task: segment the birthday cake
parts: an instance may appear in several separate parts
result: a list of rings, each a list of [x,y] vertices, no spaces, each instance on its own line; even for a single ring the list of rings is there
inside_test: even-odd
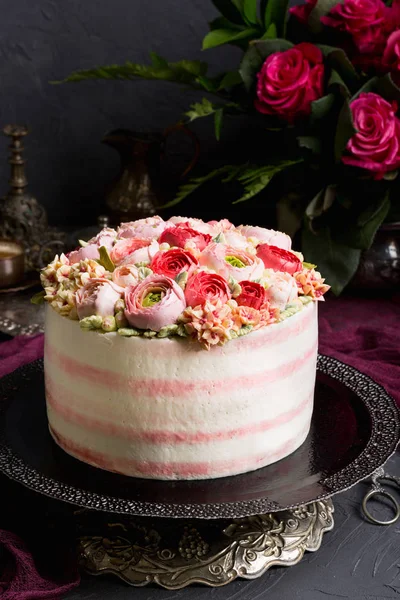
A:
[[[317,302],[329,288],[313,265],[305,263],[301,254],[291,250],[291,238],[280,232],[247,225],[236,227],[227,220],[206,222],[179,216],[165,221],[157,216],[120,225],[117,230],[108,228],[67,255],[58,256],[41,272],[42,296],[47,302],[45,336],[45,378],[47,411],[50,431],[56,443],[71,456],[97,467],[130,476],[158,479],[202,479],[223,477],[251,471],[280,460],[296,450],[308,436],[312,414],[317,352]]]

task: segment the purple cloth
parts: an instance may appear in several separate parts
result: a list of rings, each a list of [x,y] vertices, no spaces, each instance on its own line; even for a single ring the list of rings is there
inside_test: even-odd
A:
[[[76,565],[64,565],[65,580],[62,582],[54,581],[48,577],[40,574],[35,564],[34,558],[25,544],[16,534],[0,529],[0,552],[5,550],[6,560],[0,563],[0,596],[2,600],[57,600],[68,591],[78,585],[80,580]],[[24,364],[31,362],[43,356],[43,334],[33,337],[21,336],[0,344],[0,377],[6,375]]]

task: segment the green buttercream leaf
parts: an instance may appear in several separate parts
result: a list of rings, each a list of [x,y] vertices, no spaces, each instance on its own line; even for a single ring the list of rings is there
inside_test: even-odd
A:
[[[128,327],[128,322],[126,318],[123,310],[119,310],[121,311],[116,312],[115,317],[116,324],[118,329],[120,328],[124,328]]]
[[[141,281],[153,273],[153,271],[149,268],[145,266],[141,266],[138,270],[139,280]]]
[[[221,232],[211,240],[215,243],[219,243],[226,244],[226,239],[223,233]]]
[[[245,335],[247,335],[253,328],[253,326],[251,325],[243,325],[240,330],[237,332],[239,337]]]
[[[176,332],[178,336],[183,337],[187,337],[188,335],[187,331],[186,330],[184,325],[183,324],[179,324]]]
[[[161,301],[161,292],[150,292],[144,299],[142,303],[142,306],[146,308],[148,307],[152,307],[153,306]]]
[[[175,282],[183,289],[185,289],[188,278],[188,274],[187,271],[182,271],[182,272],[178,274],[175,278]]]
[[[229,263],[231,266],[239,268],[243,268],[246,267],[245,263],[243,263],[240,259],[235,256],[231,255],[229,255],[225,257],[225,261]]]
[[[158,332],[157,337],[162,338],[169,337],[175,335],[177,335],[178,327],[180,327],[176,324],[172,324],[164,327]]]
[[[34,295],[31,299],[30,302],[35,305],[40,305],[44,303],[45,302],[45,298],[46,292],[43,290]]]
[[[309,270],[317,268],[317,265],[311,263],[305,262],[302,263],[304,268],[309,269]]]
[[[80,246],[82,247],[86,247],[88,244],[89,243],[83,240],[79,239],[78,241]]]
[[[157,332],[149,330],[147,330],[143,332],[143,337],[150,338],[152,338],[156,336],[157,334]]]
[[[108,271],[112,273],[115,269],[115,265],[111,259],[108,250],[105,246],[101,246],[99,249],[100,258],[96,261]]]
[[[230,275],[228,282],[229,287],[233,297],[234,298],[238,297],[242,292],[242,289],[240,285],[237,281],[236,279],[231,276]]]
[[[102,325],[102,329],[106,332],[112,332],[117,330],[117,326],[115,317],[113,316],[108,316],[103,318]]]
[[[117,330],[117,332],[118,334],[124,337],[131,337],[135,336],[136,337],[141,335],[140,331],[136,329],[132,328],[121,328]]]
[[[80,320],[80,327],[84,330],[89,330],[100,329],[102,326],[103,319],[101,316],[95,315],[91,315]]]

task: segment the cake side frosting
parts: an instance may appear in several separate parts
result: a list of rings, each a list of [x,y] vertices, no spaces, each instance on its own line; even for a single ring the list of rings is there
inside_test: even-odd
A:
[[[96,466],[132,476],[180,479],[220,477],[260,468],[285,456],[300,446],[309,431],[313,402],[317,348],[317,304],[311,304],[285,321],[236,340],[209,353],[185,339],[170,338],[155,340],[142,338],[126,339],[115,333],[85,335],[77,324],[64,319],[51,309],[47,309],[45,357],[46,393],[50,427],[57,443],[72,455]]]

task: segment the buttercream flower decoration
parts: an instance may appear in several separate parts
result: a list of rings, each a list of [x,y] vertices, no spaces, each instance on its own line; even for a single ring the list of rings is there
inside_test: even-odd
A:
[[[290,275],[302,270],[302,263],[298,256],[294,253],[268,244],[263,244],[257,247],[257,256],[261,259],[264,264],[265,268],[290,273]]]
[[[285,51],[272,53],[266,60],[257,76],[256,98],[254,104],[257,111],[264,114],[274,116],[290,123],[309,115],[311,111],[311,103],[322,97],[324,92],[324,72],[323,55],[320,49],[305,41]]]
[[[240,284],[241,289],[241,293],[235,300],[239,306],[245,306],[250,307],[257,310],[257,311],[267,306],[268,302],[266,291],[264,287],[257,282],[247,281],[242,281]]]
[[[134,265],[121,265],[114,270],[112,274],[112,278],[113,282],[119,286],[124,288],[130,286],[139,284],[139,269]]]
[[[324,300],[323,296],[331,287],[323,282],[326,280],[321,276],[321,274],[313,269],[304,269],[300,272],[295,274],[295,278],[298,286],[299,294],[309,296],[317,300]]]
[[[232,276],[237,281],[257,279],[261,277],[264,270],[264,266],[262,260],[249,252],[236,248],[217,243],[212,243],[203,251],[199,259],[199,264],[214,270],[227,279]]]
[[[123,292],[122,288],[106,278],[90,279],[84,286],[77,291],[76,296],[76,308],[79,319],[83,319],[90,316],[95,315],[105,317],[110,316],[114,316],[114,308],[116,303],[121,297]]]
[[[179,319],[184,325],[186,332],[192,339],[196,340],[207,350],[216,345],[222,345],[226,342],[231,339],[231,332],[238,328],[233,318],[232,309],[229,305],[218,299],[211,302],[208,300],[201,306],[191,307],[187,307]]]
[[[249,306],[240,305],[233,308],[232,313],[236,328],[238,330],[244,326],[246,327],[250,327],[255,330],[260,329],[260,328],[273,323],[277,321],[279,315],[279,311],[275,309],[271,309],[267,302],[262,309],[258,310]]]
[[[285,233],[260,227],[257,226],[241,225],[237,228],[241,234],[247,238],[254,239],[258,244],[266,243],[282,249],[289,250],[291,249],[292,243],[291,238]]]
[[[162,275],[154,274],[149,276],[136,286],[130,286],[125,289],[124,295],[126,308],[125,309],[125,316],[130,325],[136,328],[143,329],[149,329],[156,332],[160,331],[164,327],[176,323],[177,319],[186,307],[185,297],[183,291],[173,279]]]
[[[212,238],[209,234],[198,231],[192,228],[188,222],[181,222],[164,230],[159,239],[159,244],[167,243],[171,246],[185,248],[186,243],[190,242],[196,246],[201,251],[210,243]]]
[[[193,271],[198,264],[197,259],[191,253],[179,248],[173,248],[164,252],[160,251],[153,258],[150,267],[154,273],[165,275],[169,277],[174,278],[184,271],[189,273]]]
[[[362,93],[357,99],[353,100],[350,106],[356,131],[347,144],[346,153],[342,158],[344,164],[364,169],[371,172],[375,179],[382,179],[385,174],[395,170],[400,167],[400,120],[396,115],[398,106],[395,102],[391,103],[374,93]]]
[[[159,215],[147,218],[121,224],[117,231],[118,238],[133,238],[133,237],[149,239],[157,239],[168,225]]]
[[[135,250],[124,258],[120,264],[123,265],[135,264],[136,265],[148,265],[160,249],[159,243],[154,239],[148,245],[144,245],[139,248]]]
[[[100,256],[99,250],[101,246],[105,246],[109,250],[110,250],[116,238],[117,233],[114,229],[108,228],[104,228],[101,232],[91,239],[80,248],[69,253],[68,257],[70,264],[76,263],[82,260],[89,259],[98,260]]]
[[[183,223],[188,224],[190,228],[196,231],[201,233],[210,235],[214,235],[214,229],[212,225],[200,219],[177,216],[175,217],[171,217],[167,222],[168,227],[177,225]]]
[[[111,250],[110,257],[114,264],[117,265],[121,264],[123,260],[134,253],[135,251],[150,245],[151,241],[150,239],[140,238],[128,238],[117,241]]]
[[[298,297],[299,291],[297,281],[293,276],[286,272],[275,271],[272,269],[265,269],[262,281],[265,287],[266,297],[269,302],[271,307],[284,310],[287,305],[292,302]]]
[[[189,278],[185,290],[186,305],[194,307],[204,304],[208,302],[225,304],[231,297],[231,293],[227,281],[220,275],[216,273],[211,273],[204,271],[199,271]]]

